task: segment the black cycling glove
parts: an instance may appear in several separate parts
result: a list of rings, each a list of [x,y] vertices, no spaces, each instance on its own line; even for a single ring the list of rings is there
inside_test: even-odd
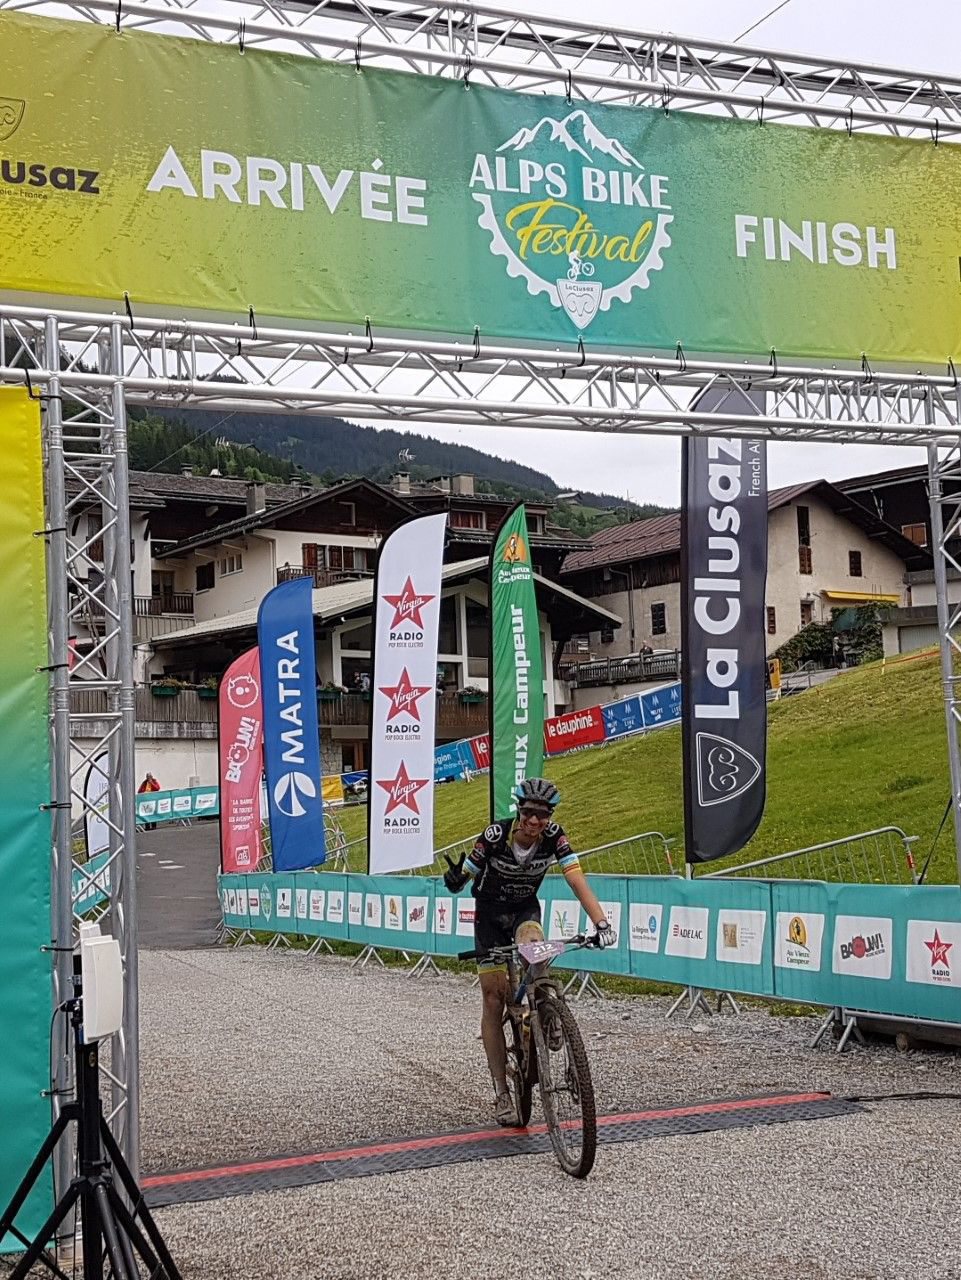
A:
[[[443,881],[448,890],[456,894],[469,882],[471,876],[462,869],[467,854],[462,853],[456,863],[448,855],[444,854],[449,870],[444,874]]]

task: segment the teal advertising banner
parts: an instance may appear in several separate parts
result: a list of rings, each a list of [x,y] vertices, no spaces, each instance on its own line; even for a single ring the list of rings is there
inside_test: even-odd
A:
[[[956,887],[849,885],[818,882],[600,875],[587,876],[618,935],[618,945],[602,952],[587,948],[567,956],[568,967],[677,984],[961,1024],[961,894]],[[375,877],[327,872],[277,876],[222,876],[220,882],[226,922],[230,927],[334,938],[414,953],[454,956],[473,947],[473,898],[449,895],[440,878],[421,876]],[[550,939],[590,932],[586,918],[562,874],[547,876],[540,893],[544,931]]]
[[[141,793],[136,796],[136,819],[138,824],[151,823],[155,824],[206,817],[213,817],[219,815],[219,789],[216,784],[206,787]]]

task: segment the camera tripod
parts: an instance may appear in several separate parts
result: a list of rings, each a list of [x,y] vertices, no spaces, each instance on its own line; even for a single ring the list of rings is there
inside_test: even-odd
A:
[[[76,1098],[64,1106],[0,1219],[0,1241],[9,1233],[27,1250],[10,1273],[9,1280],[24,1280],[38,1260],[61,1280],[71,1280],[47,1251],[65,1217],[79,1204],[81,1219],[83,1280],[104,1280],[104,1248],[109,1261],[112,1280],[138,1280],[141,1274],[135,1254],[143,1260],[151,1280],[182,1280],[131,1172],[103,1116],[99,1087],[99,1044],[83,1042],[82,1000],[79,993],[79,978],[75,977],[76,996],[65,1005],[75,1044]],[[77,1126],[78,1171],[32,1242],[15,1227],[15,1219],[58,1144],[75,1122]],[[130,1199],[129,1208],[115,1183],[115,1176]]]

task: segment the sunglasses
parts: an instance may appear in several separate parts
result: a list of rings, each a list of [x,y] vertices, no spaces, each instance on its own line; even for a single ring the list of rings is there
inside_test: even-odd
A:
[[[549,810],[534,809],[522,807],[519,811],[519,816],[522,818],[548,821],[551,815]]]

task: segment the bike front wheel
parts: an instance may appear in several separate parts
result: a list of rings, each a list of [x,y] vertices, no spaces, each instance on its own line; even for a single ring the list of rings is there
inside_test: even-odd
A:
[[[544,995],[538,1002],[534,1032],[538,1067],[538,1081],[542,1104],[553,1150],[563,1171],[573,1177],[584,1178],[590,1173],[595,1161],[597,1139],[596,1108],[588,1057],[575,1019],[564,999],[552,993]]]

